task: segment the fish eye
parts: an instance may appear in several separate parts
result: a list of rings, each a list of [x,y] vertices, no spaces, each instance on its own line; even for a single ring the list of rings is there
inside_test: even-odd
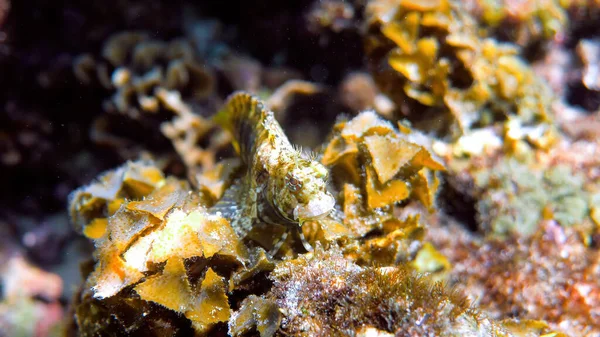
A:
[[[285,182],[286,186],[290,191],[294,193],[297,192],[301,189],[303,185],[302,181],[299,180],[291,174],[288,173],[285,177]]]

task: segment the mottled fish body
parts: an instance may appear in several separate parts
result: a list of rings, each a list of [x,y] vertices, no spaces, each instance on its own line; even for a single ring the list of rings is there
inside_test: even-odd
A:
[[[293,147],[275,118],[273,112],[269,111],[259,99],[247,93],[237,92],[229,97],[223,109],[215,116],[215,120],[232,134],[235,149],[239,153],[246,171],[242,178],[227,190],[222,200],[213,208],[229,219],[239,235],[244,236],[250,230],[257,220],[265,223],[286,225],[297,228],[305,221],[326,216],[334,208],[335,200],[326,189],[326,181],[328,173],[325,167],[317,161],[307,157]]]

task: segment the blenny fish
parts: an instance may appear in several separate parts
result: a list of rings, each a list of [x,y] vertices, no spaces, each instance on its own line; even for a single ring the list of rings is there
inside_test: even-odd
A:
[[[229,97],[223,109],[216,114],[214,120],[233,135],[233,144],[243,163],[244,175],[227,190],[221,200],[213,207],[213,211],[218,212],[229,220],[239,236],[244,237],[258,221],[269,224],[285,225],[298,231],[303,222],[322,218],[326,216],[334,209],[336,199],[326,190],[328,170],[314,158],[305,154],[300,150],[292,145],[274,116],[257,97],[244,92],[236,92]]]

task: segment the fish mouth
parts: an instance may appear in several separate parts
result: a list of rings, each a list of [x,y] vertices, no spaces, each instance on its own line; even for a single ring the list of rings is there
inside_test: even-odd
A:
[[[308,220],[315,220],[320,219],[327,216],[333,209],[335,205],[335,199],[329,194],[323,194],[320,198],[316,198],[311,200],[307,204],[299,205],[294,208],[293,214],[294,220],[301,222]]]

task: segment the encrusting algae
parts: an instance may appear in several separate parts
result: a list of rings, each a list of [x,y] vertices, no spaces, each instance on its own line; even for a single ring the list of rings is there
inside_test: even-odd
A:
[[[99,181],[74,193],[71,204],[74,220],[90,223],[82,226],[83,233],[94,240],[96,247],[95,257],[98,261],[94,270],[88,278],[87,283],[90,288],[81,294],[88,300],[79,306],[84,311],[86,305],[103,305],[95,300],[112,298],[120,293],[124,300],[131,297],[122,294],[134,291],[136,297],[155,303],[184,315],[190,320],[197,331],[206,331],[218,322],[226,322],[231,314],[226,293],[227,285],[224,279],[213,271],[227,265],[243,265],[249,261],[248,251],[238,238],[226,219],[208,214],[203,206],[211,200],[191,191],[187,184],[174,178],[165,178],[160,171],[148,164],[138,162],[128,164],[114,171],[106,173]],[[207,315],[202,308],[214,314]]]
[[[423,241],[425,229],[418,214],[399,218],[397,211],[402,204],[417,202],[425,209],[433,210],[439,181],[437,173],[446,167],[428,149],[431,142],[423,135],[402,124],[397,127],[368,110],[347,121],[338,121],[321,155],[307,157],[291,145],[274,117],[257,98],[245,93],[235,93],[215,119],[231,132],[241,161],[228,159],[196,176],[197,188],[192,189],[187,182],[165,175],[148,161],[129,162],[100,176],[97,181],[72,193],[70,211],[76,229],[95,242],[95,267],[88,269],[86,283],[74,303],[77,330],[80,336],[114,335],[174,336],[185,335],[220,335],[243,336],[254,333],[264,337],[288,335],[315,336],[381,334],[463,336],[513,336],[507,329],[511,323],[494,321],[473,307],[462,295],[427,276],[431,274],[442,281],[452,265],[432,244]],[[305,247],[286,234],[291,228],[297,233]],[[531,336],[541,336],[548,329],[537,329]]]
[[[549,87],[538,78],[520,56],[519,47],[510,43],[501,43],[479,31],[475,20],[460,1],[443,0],[435,1],[397,1],[378,0],[369,2],[366,8],[365,47],[373,77],[380,87],[396,104],[399,113],[414,122],[416,127],[437,132],[441,136],[458,137],[475,129],[511,118],[517,118],[525,125],[546,125],[551,119],[552,96]]]

